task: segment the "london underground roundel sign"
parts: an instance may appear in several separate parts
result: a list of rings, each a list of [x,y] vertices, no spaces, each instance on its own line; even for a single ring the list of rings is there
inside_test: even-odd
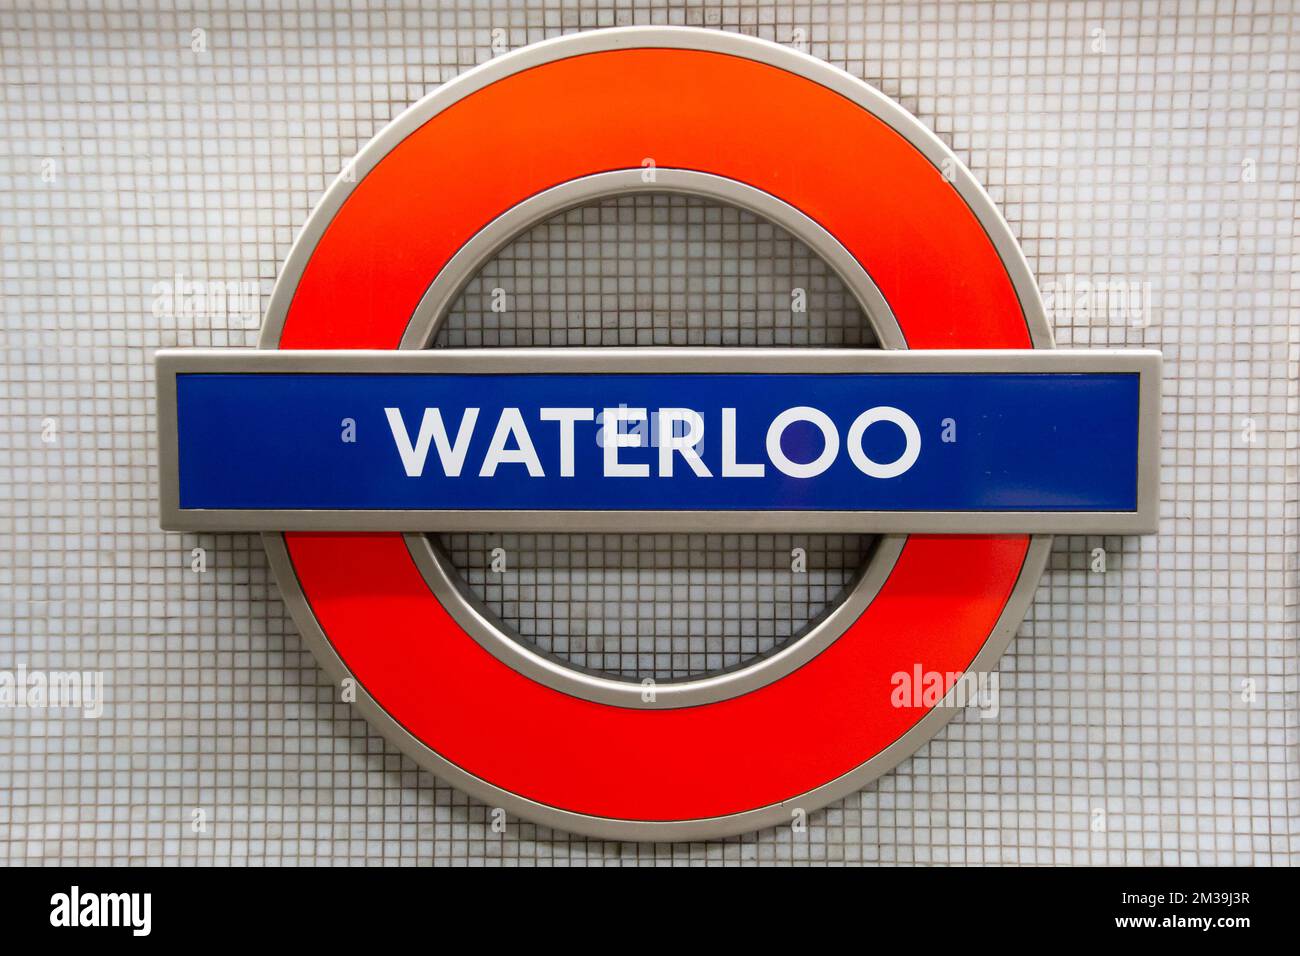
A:
[[[175,530],[262,530],[277,579],[314,654],[335,680],[354,679],[359,710],[418,763],[493,806],[565,830],[620,839],[687,839],[736,833],[786,821],[856,790],[908,757],[952,716],[951,700],[897,707],[896,674],[980,674],[991,669],[1019,623],[1045,563],[1051,532],[1137,533],[1155,530],[1158,353],[1055,350],[1033,279],[1009,229],[966,169],[907,112],[852,76],[784,47],[732,34],[681,28],[628,28],[569,35],[506,54],[441,87],[384,128],[327,194],[292,249],[272,296],[258,350],[164,350],[158,365],[162,526]],[[685,193],[736,206],[778,223],[825,259],[857,298],[883,349],[427,349],[452,302],[477,269],[512,238],[563,209],[635,191]],[[780,651],[732,671],[655,686],[574,670],[513,638],[466,591],[427,531],[864,531],[884,535],[867,569],[835,611]]]

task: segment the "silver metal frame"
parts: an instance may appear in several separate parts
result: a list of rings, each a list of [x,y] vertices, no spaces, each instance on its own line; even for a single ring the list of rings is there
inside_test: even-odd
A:
[[[437,754],[385,711],[358,680],[355,710],[400,750],[450,784],[482,802],[538,824],[599,839],[646,841],[688,841],[714,839],[790,823],[795,809],[809,813],[856,792],[915,753],[962,709],[954,706],[957,687],[893,743],[852,770],[816,788],[783,801],[736,814],[669,821],[630,820],[577,813],[529,799],[486,781]],[[1036,536],[1031,540],[1018,580],[990,635],[966,671],[973,675],[991,672],[1018,629],[1032,599],[1051,551],[1051,536]],[[330,643],[305,598],[281,535],[266,535],[265,539],[272,569],[280,584],[289,608],[314,656],[334,683],[354,677]]]
[[[430,347],[447,313],[469,280],[500,250],[533,227],[568,210],[600,200],[638,194],[675,194],[707,199],[744,210],[777,225],[800,240],[829,265],[853,294],[870,322],[882,349],[905,349],[908,344],[887,302],[866,270],[831,233],[792,205],[762,190],[729,178],[691,170],[664,167],[656,169],[654,182],[646,183],[643,168],[616,170],[573,179],[532,196],[501,214],[467,242],[438,273],[418,305],[399,347],[405,349]]]
[[[337,178],[309,218],[284,263],[268,306],[258,346],[277,349],[291,300],[318,241],[357,183],[407,136],[439,112],[480,89],[514,73],[568,57],[619,49],[656,48],[693,49],[736,56],[782,69],[829,88],[884,121],[949,176],[952,185],[981,222],[1012,280],[1034,348],[1051,349],[1054,342],[1033,277],[1009,227],[969,170],[935,135],[903,108],[857,78],[820,60],[780,45],[732,33],[677,27],[630,27],[587,32],[555,38],[500,56],[441,86],[389,123],[347,168],[355,175]],[[420,764],[480,800],[544,825],[600,838],[643,840],[685,840],[714,838],[788,822],[793,807],[811,811],[854,792],[897,765],[931,739],[954,714],[950,696],[891,745],[845,775],[784,802],[729,816],[664,822],[611,819],[571,812],[521,797],[455,765],[409,733],[358,683],[357,710],[383,735]],[[266,533],[262,539],[289,609],[317,660],[334,681],[353,677],[323,632],[303,592],[281,533]],[[1022,620],[1047,561],[1052,538],[1035,535],[1011,595],[995,627],[968,670],[976,674],[991,671]],[[859,278],[849,283],[886,349],[905,346],[893,316],[872,312],[869,292]],[[419,308],[432,325],[407,337],[428,343],[453,294],[465,281],[449,275],[441,287],[441,306],[426,295]],[[423,534],[407,534],[406,541],[415,556],[430,547],[439,574],[455,581],[455,571]],[[443,598],[459,621],[477,612],[454,594]],[[507,230],[503,227],[482,240],[482,247],[496,249]],[[474,266],[468,255],[456,269],[472,275]],[[858,586],[868,585],[874,568],[868,567]],[[794,234],[817,249],[808,232]],[[489,626],[502,641],[512,639]]]
[[[565,349],[411,350],[396,351],[166,350],[156,358],[160,408],[161,522],[168,530],[279,531],[291,530],[440,532],[471,531],[633,532],[640,531],[909,533],[1142,533],[1154,531],[1157,523],[1157,460],[1160,356],[1156,351],[1063,350],[907,351],[828,349],[569,348]],[[1137,506],[1136,511],[897,511],[437,510],[183,509],[179,508],[175,384],[177,375],[252,372],[434,374],[670,373],[815,374],[851,373],[880,375],[918,373],[1129,373],[1139,375]]]
[[[847,589],[843,600],[774,651],[730,669],[697,678],[643,683],[576,669],[568,663],[541,652],[505,632],[496,616],[472,593],[426,536],[408,536],[408,545],[417,565],[452,618],[479,644],[511,668],[555,690],[590,701],[627,708],[661,710],[705,705],[749,693],[784,677],[810,661],[836,641],[865,611],[892,571],[907,539],[904,535],[891,535],[878,538],[863,568]]]
[[[676,49],[725,54],[768,65],[808,79],[853,102],[891,127],[932,163],[937,173],[944,175],[984,227],[1014,285],[1034,348],[1051,348],[1054,343],[1034,279],[1016,239],[995,205],[963,162],[929,129],[901,106],[866,83],[837,67],[788,47],[742,34],[688,27],[632,26],[570,34],[541,41],[502,55],[469,70],[422,98],[384,127],[340,173],[311,214],[285,260],[270,299],[259,342],[260,347],[276,347],[297,285],[319,240],[356,185],[404,139],[442,111],[470,95],[502,79],[537,66],[582,55],[628,49]]]

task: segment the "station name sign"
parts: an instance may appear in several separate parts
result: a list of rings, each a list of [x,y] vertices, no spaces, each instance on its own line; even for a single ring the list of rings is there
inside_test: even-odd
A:
[[[1136,534],[1154,528],[1155,446],[1159,356],[1156,352],[1037,350],[976,351],[612,349],[341,352],[268,350],[164,351],[158,357],[163,527],[178,530],[748,530],[969,533],[1082,531]]]

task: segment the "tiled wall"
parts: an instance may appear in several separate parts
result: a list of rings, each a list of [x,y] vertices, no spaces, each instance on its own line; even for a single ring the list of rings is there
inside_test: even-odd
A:
[[[782,4],[458,4],[286,5],[169,4],[154,12],[0,4],[0,311],[0,667],[103,672],[104,714],[0,706],[0,862],[195,863],[811,861],[1022,863],[1292,863],[1300,861],[1300,591],[1300,291],[1295,278],[1297,164],[1300,160],[1300,16],[1290,1]],[[1013,227],[1050,302],[1059,345],[1160,347],[1166,356],[1160,535],[1140,538],[1059,538],[1033,608],[1003,661],[999,715],[963,714],[895,773],[810,819],[806,833],[783,828],[706,845],[636,846],[575,839],[516,821],[494,834],[485,809],[419,771],[343,705],[298,638],[254,535],[166,535],[156,528],[152,352],[161,346],[252,345],[278,265],[328,181],[383,123],[438,84],[507,47],[574,30],[628,23],[684,23],[736,30],[799,46],[874,84],[919,116],[974,170]],[[705,289],[698,308],[723,324],[762,312],[765,274],[816,270],[796,249],[746,241],[744,217],[722,215],[716,240],[761,267],[747,278],[748,303]],[[580,262],[635,259],[639,211],[630,203],[581,247]],[[250,284],[227,308],[188,312],[167,293],[178,272],[188,280]],[[604,322],[654,327],[656,306],[630,308],[616,297],[594,302]],[[448,329],[471,344],[485,307],[472,286]],[[824,329],[847,329],[832,289],[815,307]],[[649,271],[653,293],[673,292],[674,273]],[[689,204],[664,204],[669,223],[689,226]],[[1102,305],[1079,292],[1099,284],[1122,291]],[[566,252],[539,248],[525,271]],[[1107,549],[1107,573],[1090,570],[1096,547]],[[207,571],[192,571],[194,547],[206,549]],[[523,281],[513,266],[493,281]]]

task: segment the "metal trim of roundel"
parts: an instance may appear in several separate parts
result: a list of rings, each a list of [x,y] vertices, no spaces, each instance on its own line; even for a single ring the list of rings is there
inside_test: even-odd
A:
[[[692,170],[735,180],[787,202],[839,240],[880,289],[909,348],[1027,348],[1053,345],[1036,287],[1009,229],[968,171],[915,118],[864,83],[820,61],[765,41],[697,29],[633,27],[565,36],[504,55],[445,85],[397,118],[367,146],[314,212],[286,261],[267,310],[262,347],[397,349],[427,289],[453,256],[494,220],[530,197],[572,180],[607,171],[656,167]],[[675,840],[725,835],[788,821],[795,807],[810,811],[862,787],[915,751],[951,718],[954,708],[898,708],[890,704],[890,676],[922,662],[928,672],[990,671],[1019,624],[1045,564],[1050,538],[1042,536],[909,536],[875,597],[837,640],[782,678],[728,699],[664,710],[622,707],[565,694],[509,667],[466,633],[434,594],[400,534],[265,534],[274,573],[310,646],[331,677],[357,681],[359,710],[390,740],[436,774],[486,802],[547,826],[607,838]]]

